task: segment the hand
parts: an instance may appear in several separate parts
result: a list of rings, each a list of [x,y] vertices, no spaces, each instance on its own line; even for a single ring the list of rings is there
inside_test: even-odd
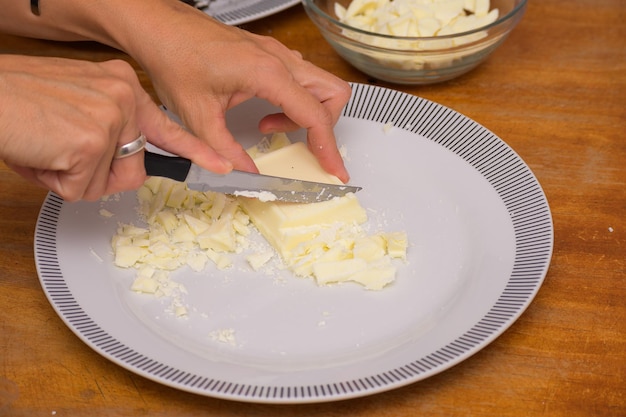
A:
[[[288,132],[300,128],[306,128],[309,147],[324,169],[346,182],[350,179],[336,145],[333,128],[350,95],[349,84],[304,60],[300,54],[291,50],[272,38],[257,35],[217,22],[203,13],[181,4],[183,17],[170,16],[174,30],[163,30],[167,37],[158,41],[159,48],[146,48],[140,34],[135,41],[145,46],[125,48],[139,61],[149,74],[160,98],[167,107],[176,113],[191,130],[221,155],[231,161],[236,169],[256,172],[255,165],[226,127],[224,114],[227,110],[248,99],[256,96],[282,108],[284,113],[266,116],[258,125],[262,133],[282,131]]]
[[[233,166],[214,152],[205,144],[168,119],[141,87],[132,67],[122,60],[96,63],[63,59],[14,56],[0,56],[0,156],[6,164],[28,179],[55,192],[68,201],[81,199],[95,200],[104,195],[136,188],[146,179],[141,153],[124,159],[113,159],[117,147],[136,139],[141,131],[156,145],[170,151],[193,159],[204,166],[217,172],[227,173]]]

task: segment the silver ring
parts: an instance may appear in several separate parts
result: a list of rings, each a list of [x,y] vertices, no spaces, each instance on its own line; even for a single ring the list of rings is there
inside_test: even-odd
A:
[[[120,159],[128,157],[133,155],[141,151],[145,148],[147,140],[144,134],[140,134],[140,136],[136,139],[131,142],[124,145],[118,147],[116,151],[115,159]]]

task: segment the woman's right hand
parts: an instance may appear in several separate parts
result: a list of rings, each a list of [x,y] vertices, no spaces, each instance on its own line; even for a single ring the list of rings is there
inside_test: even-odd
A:
[[[141,132],[153,143],[163,149],[191,159],[206,168],[219,173],[228,173],[233,165],[221,157],[207,145],[172,121],[157,106],[141,86],[132,67],[124,61],[116,60],[98,63],[66,59],[3,55],[0,58],[0,158],[15,171],[31,181],[55,192],[68,201],[97,199],[102,196],[139,187],[146,178],[142,153],[121,159],[114,158],[117,148],[136,139]]]

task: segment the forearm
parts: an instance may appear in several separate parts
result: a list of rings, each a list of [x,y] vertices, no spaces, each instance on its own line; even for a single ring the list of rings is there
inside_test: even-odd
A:
[[[40,9],[43,13],[39,16],[31,12],[30,0],[0,0],[0,31],[11,34],[27,37],[56,40],[84,40],[88,38],[79,27],[88,25],[88,21],[80,22],[78,8],[87,8],[89,4],[93,6],[94,2],[73,2],[69,0],[40,0]]]
[[[20,36],[63,41],[92,40],[123,50],[134,56],[135,50],[145,45],[147,36],[157,34],[162,35],[155,28],[173,27],[171,20],[179,17],[182,21],[188,13],[201,13],[177,0],[39,0],[40,15],[36,15],[31,11],[30,0],[0,0],[0,31]],[[152,48],[156,42],[147,42]]]

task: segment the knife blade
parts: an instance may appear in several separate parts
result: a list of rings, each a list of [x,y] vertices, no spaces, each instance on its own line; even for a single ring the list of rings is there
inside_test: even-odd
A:
[[[164,177],[187,183],[188,188],[198,191],[213,191],[232,195],[257,198],[263,201],[277,201],[297,203],[311,203],[325,201],[351,193],[357,193],[362,187],[311,182],[234,170],[225,175],[213,173],[194,164],[188,159],[176,156],[169,156],[147,151],[145,151],[144,162],[147,175]]]

